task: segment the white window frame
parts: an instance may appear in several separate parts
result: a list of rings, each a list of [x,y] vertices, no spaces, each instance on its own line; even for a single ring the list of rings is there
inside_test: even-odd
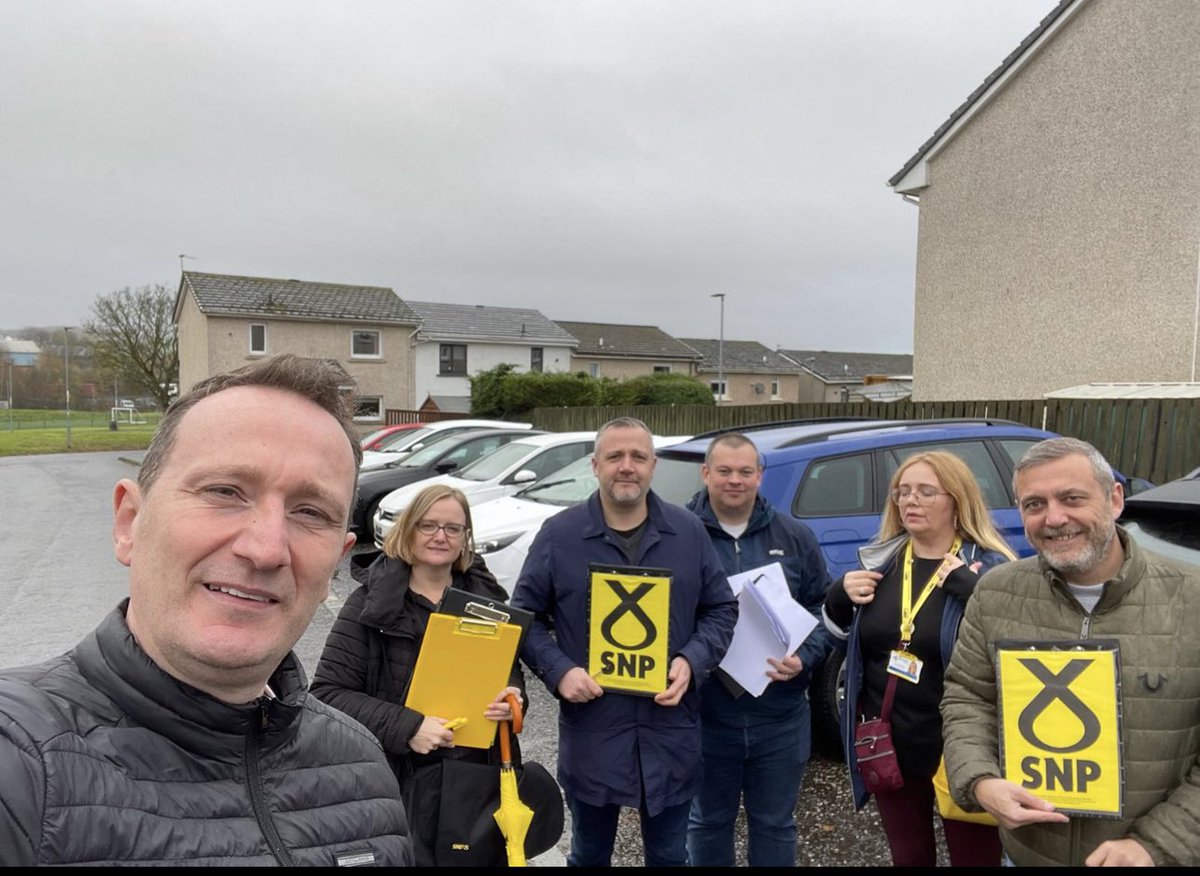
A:
[[[544,368],[545,352],[544,347],[530,347],[530,369],[531,373],[544,373]],[[534,358],[535,350],[537,354],[536,363]]]
[[[672,373],[672,368],[670,364],[654,364],[652,367],[652,373],[656,374],[663,373],[669,374]]]
[[[382,396],[364,396],[354,396],[352,399],[352,410],[354,411],[353,422],[372,423],[383,422],[384,418],[384,408]],[[374,403],[376,410],[376,414],[359,414],[359,406],[365,403]]]
[[[777,400],[781,398],[781,378],[777,376],[771,380],[771,394],[770,396],[772,400]]]
[[[713,394],[715,400],[720,401],[729,399],[728,392],[728,379],[722,380],[710,380],[710,390]]]
[[[362,329],[353,329],[351,333],[351,344],[350,357],[353,359],[382,359],[382,338],[380,330]],[[374,336],[375,342],[375,353],[360,353],[355,351],[355,345],[356,337],[360,335],[365,336],[369,335]]]
[[[266,323],[250,323],[248,326],[248,354],[254,356],[267,355],[267,327]],[[255,349],[254,344],[254,328],[262,328],[262,349]]]

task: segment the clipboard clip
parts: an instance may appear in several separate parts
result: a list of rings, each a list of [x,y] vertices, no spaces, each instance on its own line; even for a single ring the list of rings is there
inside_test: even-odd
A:
[[[493,638],[499,634],[499,628],[497,623],[489,620],[479,620],[471,618],[460,618],[456,624],[456,632],[460,634]]]
[[[478,602],[468,602],[463,609],[467,614],[485,620],[500,623],[509,623],[512,614]]]

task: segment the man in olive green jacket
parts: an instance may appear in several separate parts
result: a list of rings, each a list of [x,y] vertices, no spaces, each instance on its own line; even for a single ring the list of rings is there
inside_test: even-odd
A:
[[[946,761],[952,794],[963,808],[988,811],[999,820],[1005,853],[1018,865],[1200,865],[1200,569],[1142,551],[1116,522],[1124,506],[1123,492],[1102,455],[1086,442],[1057,437],[1033,446],[1017,464],[1013,484],[1027,537],[1039,556],[999,566],[984,575],[968,604],[947,674],[942,708]],[[1046,640],[1118,639],[1125,796],[1120,819],[1067,816],[1020,784],[1001,778],[994,643],[1001,639]]]

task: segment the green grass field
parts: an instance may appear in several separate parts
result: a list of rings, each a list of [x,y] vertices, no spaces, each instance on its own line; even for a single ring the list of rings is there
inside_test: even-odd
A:
[[[0,410],[0,456],[121,450],[143,450],[148,446],[160,418],[158,413],[140,414],[138,418],[147,422],[134,424],[120,422],[116,431],[110,430],[108,412],[71,412],[71,447],[67,447],[67,422],[65,411],[52,411],[19,409],[14,411]]]

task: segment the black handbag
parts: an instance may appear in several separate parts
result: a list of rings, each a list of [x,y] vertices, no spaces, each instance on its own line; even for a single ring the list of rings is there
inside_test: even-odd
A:
[[[500,806],[500,765],[445,759],[416,770],[407,784],[406,803],[420,801],[408,806],[416,866],[507,866],[506,841],[493,815]],[[526,857],[531,858],[548,850],[558,842],[564,831],[564,799],[556,780],[540,763],[529,761],[515,767],[519,797],[534,813],[524,844]]]

